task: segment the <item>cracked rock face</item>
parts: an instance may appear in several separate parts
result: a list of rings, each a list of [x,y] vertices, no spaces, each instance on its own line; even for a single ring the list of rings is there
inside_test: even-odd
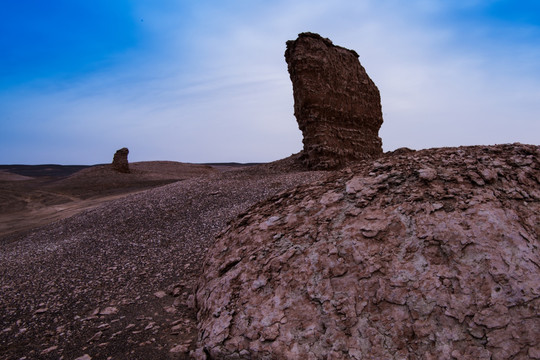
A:
[[[115,170],[122,173],[130,173],[130,171],[128,161],[128,156],[129,152],[128,148],[124,148],[117,150],[115,154],[114,155],[112,165],[114,170]]]
[[[485,147],[446,148],[388,154],[373,162],[364,161],[353,167],[330,175],[322,181],[288,191],[254,207],[236,220],[218,238],[208,255],[196,296],[199,322],[199,358],[230,359],[473,359],[540,358],[540,146],[514,144]]]
[[[303,134],[303,161],[309,168],[322,170],[339,168],[353,161],[378,157],[382,154],[382,142],[378,133],[383,121],[379,91],[360,63],[356,52],[332,44],[330,40],[313,33],[301,33],[296,41],[288,41],[285,56],[293,87],[294,103],[294,111],[299,127]]]

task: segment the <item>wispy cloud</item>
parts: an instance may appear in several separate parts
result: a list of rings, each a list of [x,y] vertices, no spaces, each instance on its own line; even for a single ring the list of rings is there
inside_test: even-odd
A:
[[[62,82],[0,93],[1,111],[0,162],[31,162],[93,163],[109,161],[117,147],[130,147],[130,161],[164,159],[195,162],[218,161],[268,161],[287,156],[301,149],[301,135],[293,115],[292,89],[283,56],[286,41],[303,31],[314,31],[330,38],[337,44],[357,50],[362,63],[381,91],[385,122],[381,130],[385,151],[404,146],[415,148],[511,142],[539,143],[540,83],[540,44],[531,40],[530,34],[538,34],[539,28],[532,25],[507,24],[502,38],[500,26],[483,19],[477,24],[463,19],[482,12],[486,2],[469,3],[468,9],[445,1],[356,1],[340,0],[333,1],[296,1],[211,3],[182,7],[171,1],[166,8],[157,9],[141,2],[132,15],[142,20],[147,31],[140,47],[115,55],[106,68]]]

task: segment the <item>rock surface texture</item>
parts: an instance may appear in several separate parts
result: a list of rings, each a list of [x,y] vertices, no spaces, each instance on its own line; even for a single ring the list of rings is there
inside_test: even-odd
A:
[[[116,151],[114,155],[112,165],[114,170],[115,170],[122,173],[130,173],[130,171],[128,161],[128,156],[129,152],[128,148],[124,147]]]
[[[303,134],[303,161],[309,168],[322,170],[339,168],[352,161],[377,157],[382,154],[382,142],[378,133],[383,121],[379,91],[360,63],[357,52],[333,45],[330,40],[313,33],[301,33],[296,41],[288,41],[285,56],[293,86],[294,102],[294,111],[299,127]]]
[[[514,144],[395,152],[372,162],[365,161],[312,184],[286,191],[252,208],[229,225],[209,251],[196,296],[199,326],[199,358],[228,359],[540,359],[540,146]]]

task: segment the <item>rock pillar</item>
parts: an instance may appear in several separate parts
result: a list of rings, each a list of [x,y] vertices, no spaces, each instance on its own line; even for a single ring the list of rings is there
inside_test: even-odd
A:
[[[287,42],[285,57],[293,86],[294,104],[294,111],[299,127],[303,134],[303,147],[302,160],[309,168],[320,170],[340,168],[356,160],[375,158],[382,154],[382,142],[377,133],[383,122],[380,95],[378,89],[361,64],[355,51],[334,45],[330,40],[313,33],[301,33],[296,40]]]
[[[128,161],[128,155],[129,151],[128,148],[124,148],[117,150],[115,154],[114,155],[112,165],[114,170],[123,173],[130,173],[130,171]]]

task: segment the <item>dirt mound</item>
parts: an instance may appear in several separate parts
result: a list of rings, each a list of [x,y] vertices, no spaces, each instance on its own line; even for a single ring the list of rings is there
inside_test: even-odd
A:
[[[450,148],[399,152],[332,174],[322,181],[285,192],[251,209],[222,233],[209,251],[197,293],[199,332],[198,358],[225,359],[265,359],[278,358],[329,359],[401,358],[443,359],[481,359],[540,358],[540,177],[540,146],[515,144],[509,145]]]

